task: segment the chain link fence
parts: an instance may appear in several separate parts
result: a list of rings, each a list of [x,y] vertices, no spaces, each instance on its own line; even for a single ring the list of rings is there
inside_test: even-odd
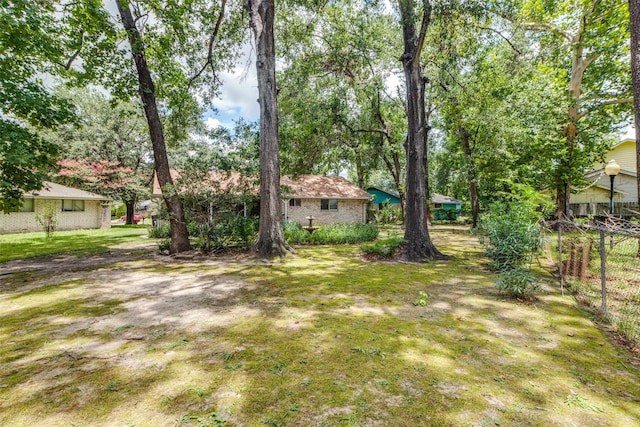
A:
[[[562,286],[573,292],[577,299],[593,307],[597,313],[635,344],[640,345],[640,224],[617,218],[608,217],[602,221],[591,221],[587,223],[578,223],[567,221],[557,221],[547,224],[551,254]]]

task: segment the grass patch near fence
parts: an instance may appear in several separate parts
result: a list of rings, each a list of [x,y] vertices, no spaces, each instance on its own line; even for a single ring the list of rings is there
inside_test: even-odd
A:
[[[124,225],[122,226],[113,226],[109,229],[74,230],[64,231],[56,231],[50,238],[46,238],[43,232],[7,234],[0,235],[0,263],[12,260],[67,253],[79,256],[92,255],[107,252],[110,247],[140,241],[141,237],[147,235],[147,226],[137,225]]]
[[[163,258],[132,259],[95,270],[74,271],[73,281],[63,275],[32,279],[22,276],[16,286],[0,281],[0,426],[40,425],[315,426],[399,425],[470,426],[522,425],[533,426],[613,426],[640,425],[640,372],[629,363],[630,354],[614,345],[570,296],[562,297],[543,272],[537,272],[544,285],[536,304],[514,302],[501,296],[495,287],[496,277],[475,238],[459,228],[436,228],[431,231],[436,246],[453,259],[419,264],[363,261],[358,245],[298,247],[293,256],[267,263],[245,258],[225,257],[198,261]]]

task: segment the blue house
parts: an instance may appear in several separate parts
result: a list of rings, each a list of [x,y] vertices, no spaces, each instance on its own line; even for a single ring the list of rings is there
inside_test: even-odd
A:
[[[458,199],[434,193],[431,198],[431,210],[434,214],[434,219],[436,220],[445,219],[440,217],[442,210],[457,210],[457,216],[461,214],[462,201],[458,200]],[[397,193],[380,189],[376,187],[368,187],[366,191],[374,197],[371,202],[374,208],[381,209],[386,205],[400,209],[400,199]]]
[[[380,189],[376,187],[368,187],[366,191],[374,197],[371,201],[371,204],[378,209],[382,209],[386,205],[400,209],[400,199],[398,194],[390,192]]]

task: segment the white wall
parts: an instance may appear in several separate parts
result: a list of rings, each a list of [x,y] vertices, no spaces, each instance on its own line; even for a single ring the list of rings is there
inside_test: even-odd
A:
[[[62,212],[62,200],[35,199],[34,212],[15,212],[8,214],[0,213],[0,234],[23,232],[33,232],[42,231],[42,228],[36,220],[36,215],[43,212],[46,206],[51,206],[55,210],[57,219],[57,230],[87,229],[96,228],[110,228],[110,211],[109,207],[102,207],[100,201],[85,201],[85,210],[73,212]]]

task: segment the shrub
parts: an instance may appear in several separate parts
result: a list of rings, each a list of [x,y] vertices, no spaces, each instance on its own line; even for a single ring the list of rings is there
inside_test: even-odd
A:
[[[256,238],[258,222],[257,218],[251,217],[235,216],[224,222],[220,222],[192,223],[188,225],[189,234],[198,238],[197,239],[195,246],[203,252],[211,252],[233,247],[243,249],[249,248]]]
[[[437,208],[432,210],[434,221],[455,221],[458,217],[461,211],[453,208]]]
[[[494,269],[504,271],[520,266],[531,261],[541,248],[542,238],[542,228],[537,222],[538,218],[536,214],[520,203],[513,203],[506,205],[502,204],[494,205],[489,213],[482,217],[478,231],[481,235],[480,240],[484,244],[486,254],[491,258]]]
[[[376,239],[379,231],[377,226],[373,224],[336,224],[320,226],[311,234],[298,223],[288,221],[283,224],[283,229],[286,241],[290,244],[355,244]]]
[[[171,247],[171,240],[169,239],[163,239],[159,244],[159,251],[162,252],[169,252]]]
[[[507,204],[502,203],[493,205],[490,212],[482,217],[477,231],[480,235],[480,241],[484,244],[486,253],[490,258],[494,269],[500,271],[502,275],[495,285],[502,291],[516,297],[532,296],[537,289],[534,276],[530,272],[529,266],[533,259],[539,252],[542,242],[542,228],[538,223],[539,215],[532,207],[532,205],[520,202],[512,202]]]
[[[539,287],[535,281],[535,277],[531,273],[528,268],[520,267],[517,267],[504,271],[496,283],[497,288],[502,292],[504,292],[516,297],[532,297]]]
[[[57,226],[57,217],[56,210],[51,206],[46,206],[40,213],[36,214],[36,221],[40,224],[42,228],[45,233],[46,238],[50,238],[53,234]]]
[[[388,258],[394,255],[397,249],[406,243],[405,239],[398,237],[380,240],[370,243],[366,243],[361,246],[362,251],[366,254],[375,256],[383,258]]]
[[[170,236],[170,227],[169,223],[166,223],[159,227],[150,227],[148,230],[149,236],[152,238],[169,238]]]
[[[381,209],[374,211],[375,220],[379,224],[384,225],[393,223],[397,222],[400,215],[400,211],[398,208],[394,207],[387,203],[385,203]]]
[[[298,244],[309,243],[309,232],[303,229],[300,223],[292,221],[283,221],[283,231],[285,240],[290,244]]]

